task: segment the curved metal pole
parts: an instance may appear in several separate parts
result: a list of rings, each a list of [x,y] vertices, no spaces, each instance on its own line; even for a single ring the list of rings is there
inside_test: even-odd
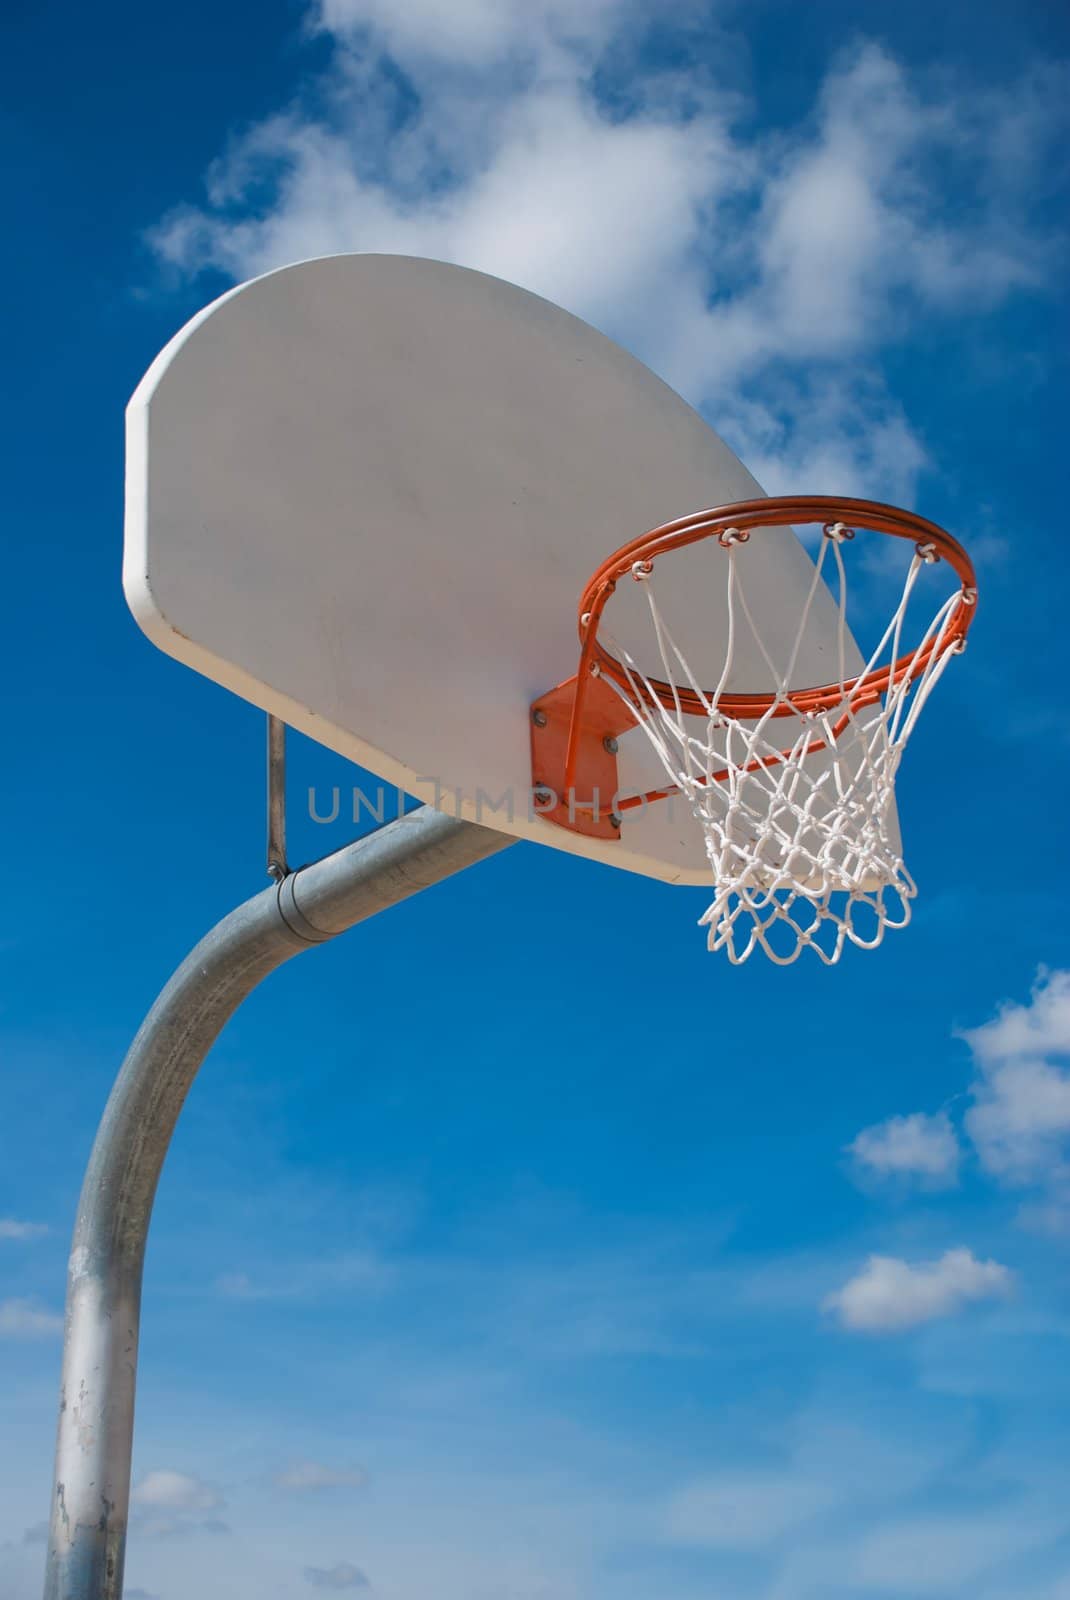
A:
[[[45,1600],[121,1600],[128,1511],[141,1285],[145,1244],[157,1182],[179,1113],[198,1069],[227,1020],[269,972],[299,953],[509,845],[509,837],[424,807],[294,874],[233,910],[195,948],[166,985],[138,1032],[113,1088],[96,1137],[80,1197],[69,1265],[63,1366]]]

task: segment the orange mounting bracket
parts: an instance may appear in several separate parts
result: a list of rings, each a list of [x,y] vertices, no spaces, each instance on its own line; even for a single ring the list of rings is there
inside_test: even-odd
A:
[[[637,722],[619,695],[600,678],[589,674],[582,696],[579,676],[574,676],[535,700],[530,709],[533,794],[536,813],[572,831],[601,839],[619,838],[621,819],[617,809],[617,738]]]

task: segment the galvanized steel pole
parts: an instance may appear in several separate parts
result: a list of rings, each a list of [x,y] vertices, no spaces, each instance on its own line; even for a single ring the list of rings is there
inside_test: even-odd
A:
[[[121,1600],[129,1496],[141,1284],[146,1237],[159,1175],[185,1097],[202,1062],[229,1017],[265,976],[288,959],[509,845],[508,837],[424,807],[316,863],[304,867],[234,910],[207,935],[174,974],[146,1018],[119,1073],[99,1127],[82,1188],[69,1264],[63,1370],[44,1600]]]

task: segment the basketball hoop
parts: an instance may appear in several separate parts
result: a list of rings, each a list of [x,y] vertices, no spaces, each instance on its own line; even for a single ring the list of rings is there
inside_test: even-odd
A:
[[[710,948],[741,964],[758,946],[777,964],[788,964],[807,947],[831,965],[849,942],[867,949],[879,944],[886,928],[906,926],[916,890],[901,858],[894,812],[894,785],[900,759],[920,712],[952,656],[963,649],[978,597],[974,570],[967,552],[947,532],[915,514],[876,502],[819,497],[749,500],[696,513],[651,530],[617,550],[594,572],[579,602],[580,659],[577,675],[533,703],[533,778],[543,814],[560,826],[601,838],[618,836],[635,808],[681,795],[702,832],[716,895],[702,918]],[[656,563],[705,539],[724,563],[728,626],[724,662],[715,688],[702,688],[656,602]],[[771,642],[760,635],[745,589],[745,546],[761,528],[788,524],[821,526],[813,574],[784,668],[775,666]],[[850,669],[845,548],[860,527],[913,544],[898,604],[860,671]],[[836,676],[821,685],[792,685],[812,606],[825,573],[835,579],[838,652]],[[652,676],[608,633],[603,614],[618,584],[627,578],[644,588],[661,673]],[[642,728],[666,773],[664,787],[623,796],[617,791],[617,740],[635,726]],[[944,561],[960,583],[939,605],[912,645],[905,644],[907,613],[924,566]],[[738,637],[747,630],[768,670],[770,688],[742,694],[730,686]]]

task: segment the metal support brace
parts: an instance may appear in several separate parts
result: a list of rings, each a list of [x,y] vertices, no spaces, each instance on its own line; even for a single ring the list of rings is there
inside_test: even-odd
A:
[[[267,874],[278,882],[285,879],[289,871],[286,854],[286,725],[272,714],[267,715],[267,768],[268,790],[267,821]]]
[[[80,1197],[69,1265],[62,1381],[44,1600],[121,1600],[128,1511],[141,1288],[145,1243],[158,1179],[179,1113],[198,1069],[227,1020],[264,977],[288,959],[508,846],[509,837],[423,807],[294,874],[233,910],[203,939],[169,980],[138,1032],[113,1088],[96,1137]]]

